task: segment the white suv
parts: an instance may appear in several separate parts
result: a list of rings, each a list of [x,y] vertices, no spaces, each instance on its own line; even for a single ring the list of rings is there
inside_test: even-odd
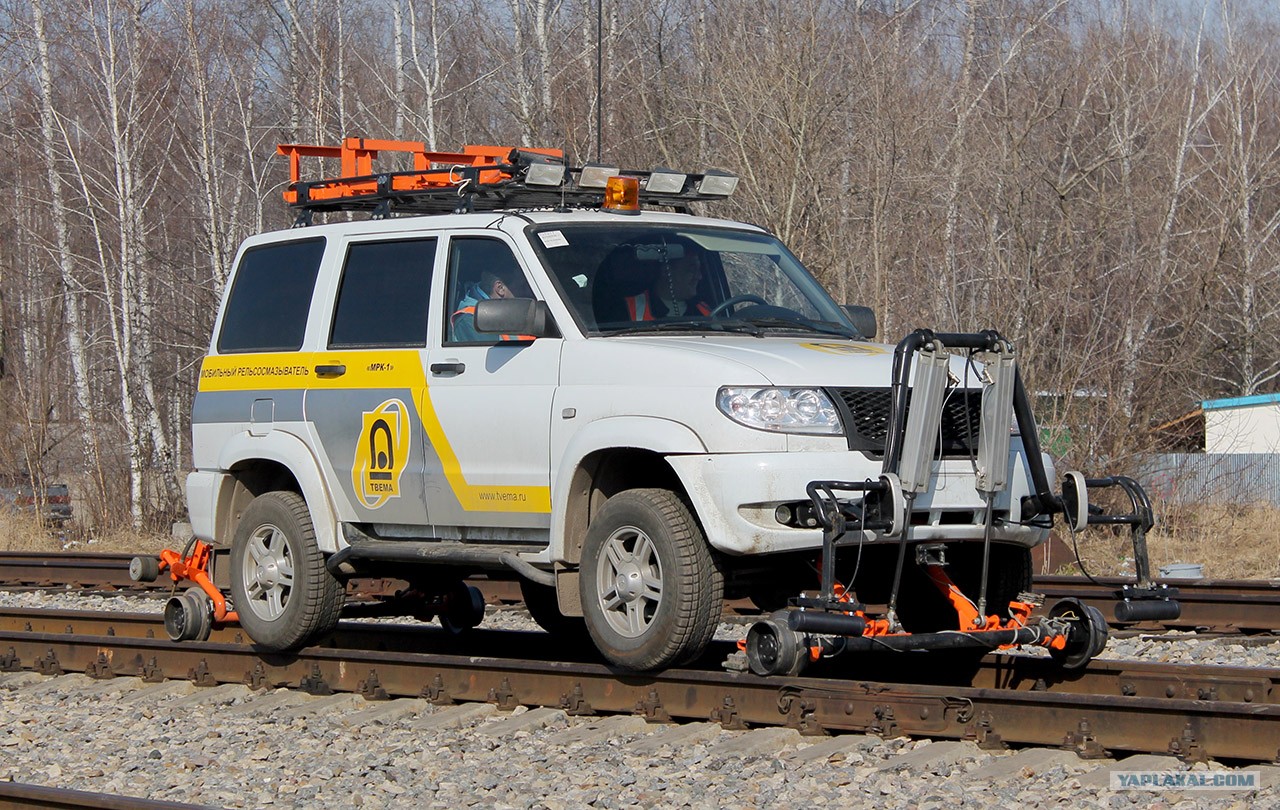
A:
[[[342,580],[359,574],[405,578],[457,625],[477,606],[462,581],[473,574],[520,579],[534,618],[557,632],[585,628],[604,655],[618,666],[644,670],[692,660],[710,642],[726,597],[751,597],[767,608],[818,582],[813,566],[823,542],[822,517],[805,486],[816,480],[878,480],[890,431],[893,347],[868,341],[875,322],[865,309],[840,307],[777,238],[748,224],[667,212],[602,209],[600,192],[565,195],[566,205],[507,211],[502,196],[470,200],[482,212],[403,216],[298,228],[252,237],[241,247],[204,362],[194,408],[194,465],[186,491],[195,535],[231,547],[233,604],[253,640],[274,650],[296,647],[333,628],[343,601]],[[984,381],[970,359],[955,356],[923,490],[910,499],[903,539],[947,547],[952,580],[976,589],[987,538],[991,603],[997,611],[1030,585],[1030,548],[1046,539],[1046,524],[1023,512],[1037,490],[1020,437],[1007,443],[1004,489],[985,496],[973,486]],[[899,544],[867,529],[857,551],[836,557],[837,574],[867,602],[886,602]],[[955,626],[955,612],[909,560],[897,612],[908,631]],[[327,210],[304,185],[297,185],[299,209]],[[676,194],[699,199],[691,176]]]

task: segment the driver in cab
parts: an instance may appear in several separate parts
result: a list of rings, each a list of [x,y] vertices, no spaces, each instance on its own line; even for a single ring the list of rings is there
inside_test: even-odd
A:
[[[681,243],[669,243],[658,247],[661,270],[650,289],[625,298],[629,320],[636,322],[672,317],[705,317],[711,314],[711,308],[699,298],[698,289],[703,273],[702,258],[698,249],[694,246]]]

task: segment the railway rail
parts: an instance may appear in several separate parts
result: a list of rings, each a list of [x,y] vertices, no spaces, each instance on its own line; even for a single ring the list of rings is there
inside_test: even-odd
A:
[[[0,782],[0,810],[199,810],[208,806],[176,802],[163,801],[10,782]]]
[[[1280,633],[1280,580],[1157,580],[1176,589],[1183,613],[1177,619],[1138,623],[1116,621],[1114,611],[1119,589],[1126,581],[1120,578],[1098,578],[1094,581],[1074,576],[1043,576],[1035,578],[1035,590],[1045,595],[1047,605],[1071,596],[1097,607],[1115,628],[1146,630],[1178,630],[1220,633]],[[0,588],[69,588],[144,591],[168,590],[171,583],[163,577],[155,583],[136,583],[129,578],[128,567],[132,554],[0,552]],[[484,580],[475,582],[489,601],[519,601],[519,589],[514,583]],[[393,591],[401,582],[381,580],[355,580],[350,587],[350,593],[372,595]]]
[[[604,666],[583,650],[550,649],[544,633],[477,630],[457,637],[433,627],[342,622],[327,646],[306,648],[291,655],[259,653],[233,625],[204,642],[168,642],[158,615],[7,609],[0,612],[0,671],[29,670],[51,675],[80,671],[96,679],[135,676],[154,682],[174,677],[205,686],[240,682],[255,688],[294,687],[317,695],[351,691],[372,699],[419,696],[438,704],[482,701],[510,710],[520,705],[559,707],[571,714],[640,714],[652,721],[711,720],[727,728],[786,726],[811,734],[850,732],[975,740],[993,748],[1009,743],[1067,747],[1088,758],[1115,752],[1173,753],[1187,760],[1274,761],[1280,752],[1280,671],[1095,660],[1084,670],[1067,676],[1044,659],[1020,656],[942,659],[934,652],[925,673],[911,654],[859,659],[847,655],[803,678],[767,678],[719,669],[719,662],[734,650],[730,643],[717,644],[694,667],[649,674],[623,673]]]
[[[1046,596],[1048,603],[1067,596],[1079,598],[1099,608],[1114,626],[1189,630],[1222,633],[1263,633],[1280,632],[1280,580],[1156,580],[1178,590],[1177,599],[1182,608],[1180,618],[1150,623],[1116,623],[1113,610],[1118,590],[1129,581],[1120,578],[1100,577],[1095,581],[1073,576],[1044,576],[1035,578],[1035,589]]]

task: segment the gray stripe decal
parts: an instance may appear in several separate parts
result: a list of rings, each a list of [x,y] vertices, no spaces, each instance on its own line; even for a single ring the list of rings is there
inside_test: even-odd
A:
[[[273,400],[274,422],[297,422],[303,420],[303,403],[305,390],[259,390],[252,391],[198,392],[193,403],[193,424],[250,422],[255,400]]]

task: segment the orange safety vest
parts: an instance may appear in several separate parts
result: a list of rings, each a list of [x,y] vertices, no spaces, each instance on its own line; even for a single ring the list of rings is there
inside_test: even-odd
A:
[[[654,320],[652,309],[649,305],[648,293],[643,292],[635,296],[626,297],[626,301],[630,315],[631,321],[650,321]],[[712,313],[708,306],[699,300],[694,306],[701,315],[708,316]]]

